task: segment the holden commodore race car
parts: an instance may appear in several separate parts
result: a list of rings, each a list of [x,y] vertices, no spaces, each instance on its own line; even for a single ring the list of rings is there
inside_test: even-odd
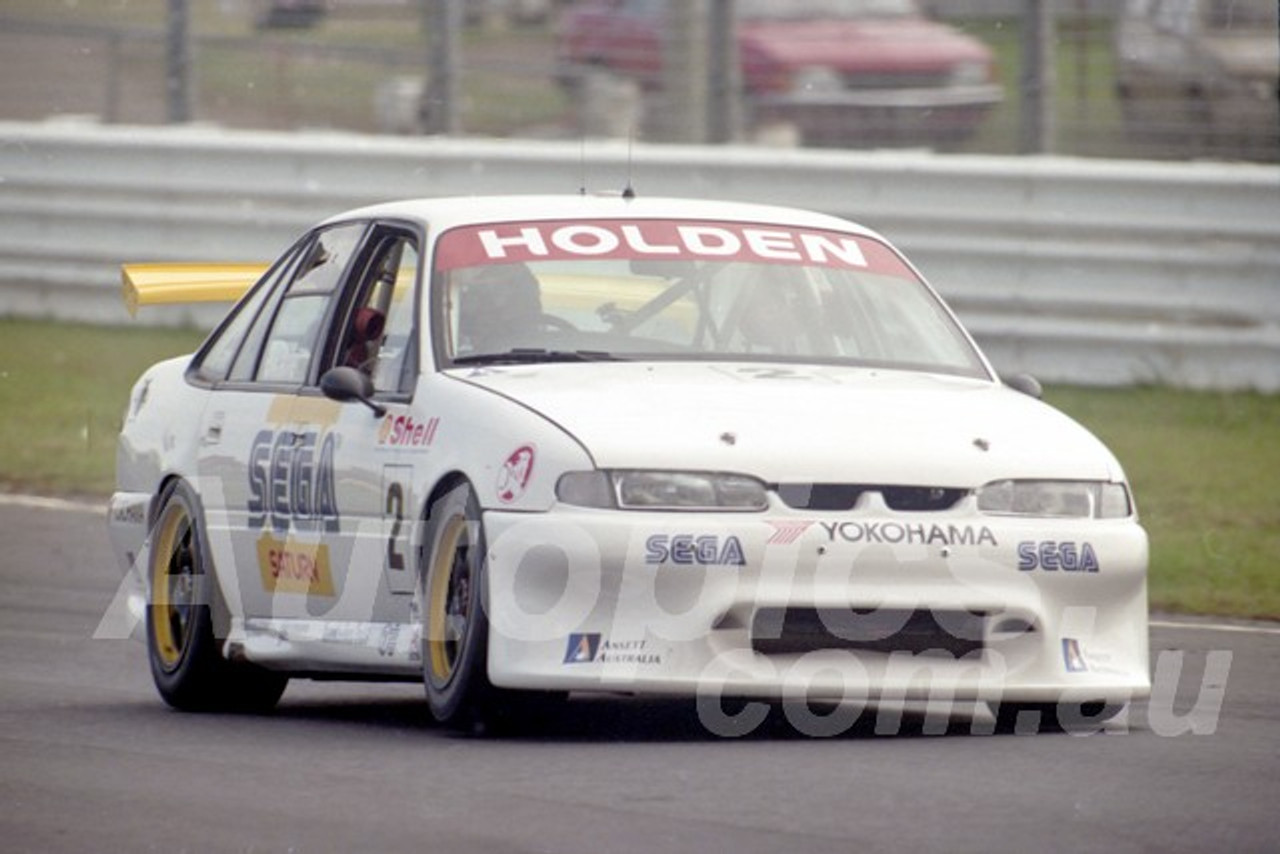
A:
[[[110,501],[109,525],[161,697],[179,709],[266,708],[278,701],[289,677],[422,680],[431,714],[455,725],[581,691],[699,698],[856,704],[944,700],[989,705],[1003,716],[1030,708],[1059,720],[1102,720],[1149,691],[1146,589],[1147,540],[1120,464],[1089,432],[1028,393],[1005,385],[941,299],[897,250],[874,232],[830,215],[742,204],[621,196],[424,199],[365,207],[318,223],[270,265],[126,265],[129,304],[239,299],[196,353],[153,365],[133,387],[118,446],[118,487]]]

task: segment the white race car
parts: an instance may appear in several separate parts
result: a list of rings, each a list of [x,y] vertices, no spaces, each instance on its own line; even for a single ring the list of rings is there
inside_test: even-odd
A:
[[[1006,716],[1029,707],[1064,722],[1103,719],[1149,692],[1146,586],[1147,542],[1120,464],[1088,431],[1036,399],[1030,378],[1008,388],[933,290],[899,252],[872,231],[827,215],[747,205],[621,196],[426,199],[344,212],[309,230],[272,265],[137,265],[124,268],[131,303],[241,298],[196,354],[156,364],[134,386],[119,444],[118,487],[108,511],[114,546],[133,583],[131,606],[145,628],[154,680],[165,701],[181,709],[264,708],[277,702],[289,677],[423,680],[432,715],[449,723],[473,722],[526,701],[584,691],[846,703],[984,701]]]

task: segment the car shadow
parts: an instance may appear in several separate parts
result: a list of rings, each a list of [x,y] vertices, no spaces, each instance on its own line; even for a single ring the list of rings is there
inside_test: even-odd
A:
[[[433,720],[419,688],[399,686],[402,690],[345,693],[331,690],[319,695],[306,689],[285,697],[273,711],[254,713],[219,712],[212,717],[291,721],[359,728],[367,732],[406,732],[444,739],[582,744],[601,743],[688,743],[838,740],[866,741],[987,736],[1062,735],[1064,731],[1032,720],[1013,729],[999,728],[991,714],[970,704],[958,705],[947,714],[915,706],[843,706],[737,700],[700,704],[695,700],[609,695],[575,695],[562,702],[495,714],[466,726],[445,726]],[[1068,732],[1073,735],[1134,730],[1128,720],[1119,728],[1112,724]],[[151,711],[169,712],[157,698]]]
[[[707,705],[688,699],[645,698],[611,695],[579,695],[556,704],[496,713],[465,727],[444,726],[433,721],[423,698],[290,699],[287,695],[284,702],[269,715],[277,717],[419,731],[443,738],[528,741],[581,744],[614,742],[653,743],[806,740],[833,738],[857,740],[937,738],[995,734],[995,722],[982,712],[956,711],[948,715],[915,709],[769,703],[758,701],[729,701]]]

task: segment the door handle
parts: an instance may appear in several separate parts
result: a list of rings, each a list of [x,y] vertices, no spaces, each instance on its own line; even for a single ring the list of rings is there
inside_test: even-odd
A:
[[[212,414],[204,436],[204,444],[211,445],[219,443],[222,437],[223,427],[225,419],[225,413],[220,411]]]

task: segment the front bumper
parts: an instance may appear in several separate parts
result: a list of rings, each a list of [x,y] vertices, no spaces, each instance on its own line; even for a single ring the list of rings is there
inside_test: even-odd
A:
[[[496,685],[516,688],[847,701],[924,700],[1051,701],[1123,703],[1149,694],[1146,585],[1147,537],[1137,522],[1037,520],[946,514],[698,514],[617,512],[559,508],[548,514],[487,513],[490,677]]]
[[[113,618],[112,628],[107,632],[112,636],[131,636],[141,641],[144,637],[141,630],[147,602],[145,569],[149,534],[149,518],[151,495],[147,493],[115,492],[108,502],[107,518],[108,532],[114,554],[123,575],[123,580],[110,614]],[[100,634],[105,628],[105,624],[99,628]]]

